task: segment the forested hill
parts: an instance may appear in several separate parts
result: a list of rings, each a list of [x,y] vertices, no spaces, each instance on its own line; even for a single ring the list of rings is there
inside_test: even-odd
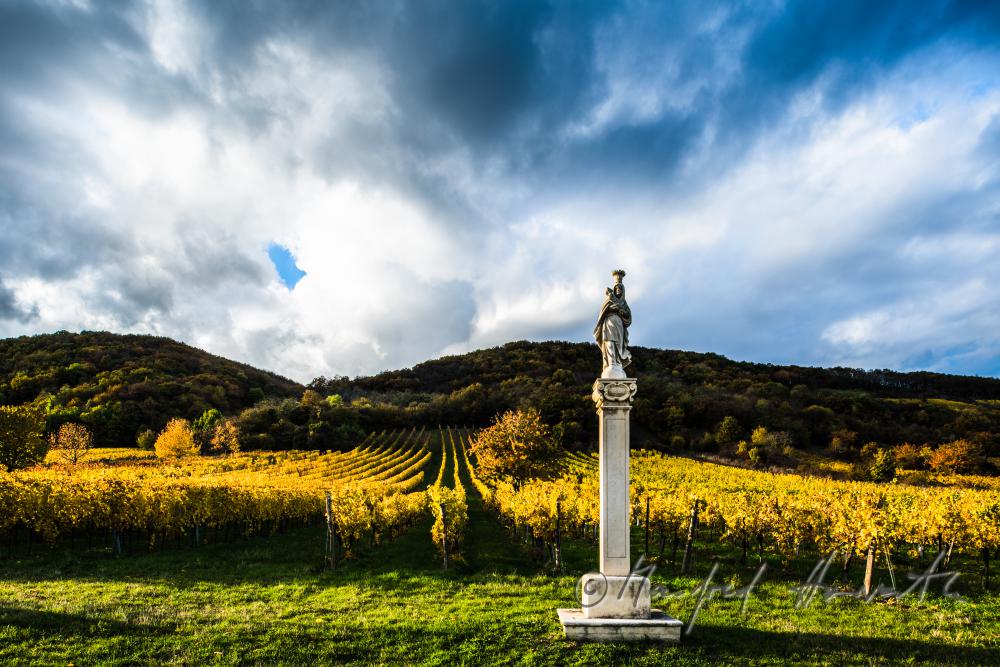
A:
[[[61,333],[0,340],[0,404],[40,403],[46,410],[49,429],[64,421],[82,421],[93,429],[96,442],[107,445],[131,445],[140,429],[160,430],[170,417],[196,418],[210,407],[235,417],[249,448],[338,448],[360,432],[418,424],[485,426],[502,410],[536,407],[568,446],[590,447],[596,440],[596,421],[589,392],[600,367],[600,353],[593,343],[519,342],[426,362],[409,369],[358,378],[318,378],[308,386],[322,395],[342,397],[317,405],[317,394],[288,379],[213,355],[166,338],[93,332]],[[734,362],[718,355],[634,347],[631,371],[640,383],[632,415],[635,445],[667,448],[712,449],[718,444],[720,423],[731,416],[723,438],[745,439],[757,425],[778,433],[795,448],[828,448],[851,459],[865,443],[935,445],[962,438],[974,440],[989,456],[1000,456],[1000,379],[938,374],[815,368]]]
[[[235,413],[267,397],[299,397],[304,389],[301,385],[280,376],[220,357],[167,338],[142,335],[119,335],[105,332],[57,333],[0,340],[0,404],[17,404],[37,401],[45,404],[51,422],[82,420],[91,427],[99,443],[134,444],[136,432],[144,428],[160,429],[170,417],[195,418],[208,408],[216,408],[225,413]]]
[[[739,378],[772,381],[790,386],[801,385],[818,389],[860,389],[886,396],[905,397],[1000,400],[1000,378],[955,375],[927,372],[900,372],[889,370],[871,370],[790,366],[733,361],[716,354],[633,347],[635,363],[628,368],[629,375],[644,379],[653,379],[667,375],[712,384]],[[485,384],[497,384],[520,376],[549,377],[562,368],[590,379],[585,381],[588,386],[600,372],[601,356],[597,345],[584,343],[516,341],[501,346],[424,362],[409,369],[385,372],[374,376],[358,378],[354,383],[358,387],[379,390],[411,390],[436,393],[447,392],[466,386],[470,378]]]
[[[745,436],[758,424],[789,433],[796,447],[828,447],[835,438],[841,447],[858,450],[865,442],[934,444],[960,438],[977,438],[989,452],[997,453],[996,434],[1000,434],[1000,379],[921,372],[906,373],[838,368],[831,369],[736,362],[719,355],[635,347],[630,375],[638,377],[638,393],[632,414],[639,439],[667,445],[697,447],[728,415],[736,418]],[[600,369],[600,353],[594,344],[555,342],[514,342],[503,346],[425,362],[411,368],[348,381],[319,379],[311,385],[323,393],[341,393],[349,400],[366,395],[370,401],[432,408],[429,418],[448,423],[482,424],[500,409],[535,406],[551,424],[558,425],[569,441],[588,442],[596,437],[590,388]]]

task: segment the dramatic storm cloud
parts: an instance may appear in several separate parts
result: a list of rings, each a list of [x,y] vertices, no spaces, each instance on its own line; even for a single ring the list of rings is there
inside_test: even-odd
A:
[[[1000,11],[996,3],[900,2],[707,3],[377,2],[339,3],[152,2],[140,3],[69,1],[0,4],[0,336],[81,328],[157,333],[306,381],[319,374],[362,374],[519,338],[587,340],[610,270],[625,267],[637,344],[716,352],[757,361],[1000,374]]]

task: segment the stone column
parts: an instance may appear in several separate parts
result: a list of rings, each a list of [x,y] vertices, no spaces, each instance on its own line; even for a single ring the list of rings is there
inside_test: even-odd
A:
[[[631,569],[630,546],[630,529],[629,464],[630,456],[629,415],[637,387],[635,379],[616,380],[598,379],[593,386],[593,398],[596,404],[599,420],[600,527],[599,564],[600,572],[605,575],[628,575]]]
[[[635,379],[612,379],[600,378],[593,385],[593,395],[599,419],[600,530],[599,539],[599,572],[583,577],[583,615],[588,618],[648,618],[650,614],[650,586],[647,578],[631,573],[629,467],[630,452],[629,415],[637,387]]]

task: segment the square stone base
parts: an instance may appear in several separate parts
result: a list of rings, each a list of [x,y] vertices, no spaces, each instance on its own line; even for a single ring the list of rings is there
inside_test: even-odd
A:
[[[631,641],[679,642],[683,623],[659,610],[653,609],[649,618],[644,619],[628,618],[586,618],[581,609],[557,609],[559,619],[567,639],[578,641],[618,642]]]
[[[650,579],[636,575],[618,576],[596,573],[587,573],[581,579],[582,586],[581,602],[583,615],[587,618],[649,618],[651,609]]]

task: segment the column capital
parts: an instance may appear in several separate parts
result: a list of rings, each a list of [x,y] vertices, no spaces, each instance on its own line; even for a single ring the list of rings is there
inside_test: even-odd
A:
[[[616,409],[630,409],[637,390],[637,383],[635,378],[619,379],[611,379],[599,378],[594,382],[592,397],[598,410],[607,408]]]

